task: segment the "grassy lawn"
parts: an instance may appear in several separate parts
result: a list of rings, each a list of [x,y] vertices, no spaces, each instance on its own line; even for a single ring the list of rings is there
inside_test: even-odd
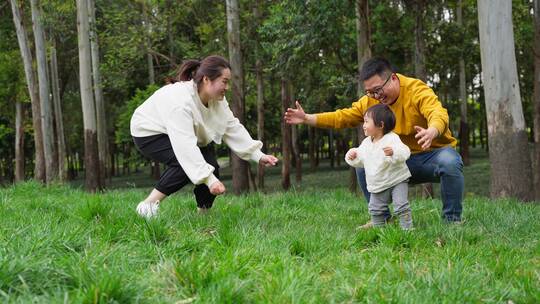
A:
[[[478,159],[468,170],[464,217],[466,221],[461,225],[446,225],[440,221],[441,200],[411,199],[416,230],[404,233],[395,225],[382,229],[356,232],[355,227],[369,219],[364,200],[347,191],[348,172],[344,166],[342,170],[321,169],[318,173],[306,173],[302,186],[285,193],[278,191],[278,176],[268,178],[268,194],[254,193],[239,197],[228,195],[218,198],[212,212],[206,216],[198,215],[189,189],[171,197],[163,205],[158,219],[146,221],[136,216],[134,209],[149,188],[117,189],[94,195],[85,193],[75,187],[57,186],[46,188],[31,182],[0,190],[0,303],[15,303],[267,303],[540,303],[540,204],[524,204],[509,200],[492,201],[482,195],[488,192],[487,161]]]

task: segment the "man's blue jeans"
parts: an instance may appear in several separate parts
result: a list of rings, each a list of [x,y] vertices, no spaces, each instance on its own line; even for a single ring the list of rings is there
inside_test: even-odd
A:
[[[441,195],[443,205],[442,212],[443,219],[452,222],[461,220],[462,208],[462,204],[464,189],[463,163],[461,157],[453,147],[445,147],[426,152],[412,154],[406,162],[412,176],[409,181],[410,184],[415,184],[432,182],[440,183]],[[369,204],[370,194],[367,190],[366,178],[364,168],[357,168],[356,171],[359,184]]]

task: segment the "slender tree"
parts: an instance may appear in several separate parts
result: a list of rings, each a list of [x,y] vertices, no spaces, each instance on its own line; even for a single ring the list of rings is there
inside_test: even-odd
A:
[[[24,163],[25,159],[24,154],[24,123],[23,125],[24,117],[24,112],[23,105],[20,101],[16,101],[16,117],[15,124],[16,128],[15,141],[15,176],[14,181],[19,182],[24,181],[25,177],[25,170]]]
[[[154,62],[151,48],[152,46],[151,38],[152,32],[152,25],[150,21],[148,9],[148,2],[143,2],[143,13],[145,34],[145,38],[144,43],[145,43],[146,55],[148,74],[148,81],[150,85],[155,84],[155,79]],[[160,178],[160,167],[159,163],[155,161],[151,161],[151,174],[154,179],[157,180]],[[169,61],[172,62],[172,60]]]
[[[521,101],[514,45],[514,37],[512,19],[512,2],[505,0],[478,0],[479,31],[482,68],[488,128],[489,148],[489,154],[491,169],[491,198],[508,197],[515,197],[521,200],[528,201],[532,200],[532,174],[527,135]]]
[[[240,34],[239,8],[237,0],[226,0],[227,22],[227,30],[229,54],[232,71],[232,110],[237,119],[244,124],[245,103],[244,98],[244,82]],[[248,167],[248,163],[232,153],[231,158],[232,162],[233,182],[233,190],[235,194],[239,194],[249,190]]]
[[[533,128],[535,146],[534,161],[535,165],[534,172],[534,185],[536,201],[540,201],[540,0],[534,0],[534,53],[534,112],[533,117],[534,121]]]
[[[58,164],[59,180],[63,182],[67,180],[66,153],[66,149],[64,129],[61,101],[59,81],[56,46],[56,38],[51,36],[50,61],[50,69],[53,101],[56,132],[56,148],[58,157],[57,162]]]
[[[426,12],[426,4],[425,0],[414,0],[413,10],[415,13],[415,46],[414,59],[415,75],[420,79],[425,82],[427,78],[426,61],[425,56],[426,50],[424,32],[424,23]]]
[[[92,74],[91,55],[89,33],[89,17],[87,0],[77,0],[78,38],[79,60],[80,87],[81,99],[83,114],[84,136],[84,146],[85,154],[84,158],[85,176],[85,186],[88,191],[94,192],[101,188],[99,176],[99,163],[95,104],[92,88]]]
[[[107,130],[107,123],[105,105],[101,80],[99,42],[98,39],[95,12],[95,0],[87,0],[89,17],[89,31],[91,56],[93,87],[95,103],[97,130],[99,165],[100,180],[99,184],[104,186],[108,166],[107,165],[109,152]]]
[[[414,64],[415,76],[425,82],[426,82],[427,78],[426,62],[425,57],[426,49],[424,33],[424,23],[427,7],[425,0],[407,0],[406,3],[408,4],[409,10],[414,16],[415,23],[414,34],[415,39],[414,42]],[[421,186],[422,197],[433,197],[433,185],[430,183],[423,183]]]
[[[291,137],[291,147],[292,155],[294,159],[295,169],[295,180],[298,185],[302,180],[302,161],[298,135],[298,131],[299,127],[298,125],[292,125],[288,127],[290,127]],[[295,98],[293,92],[294,92],[293,87],[289,82],[288,88],[287,86],[288,92],[288,104],[290,105]]]
[[[43,141],[45,165],[46,182],[49,183],[58,178],[58,171],[57,162],[54,157],[55,153],[52,105],[50,98],[48,70],[47,69],[47,54],[45,40],[45,36],[42,24],[41,15],[41,9],[37,0],[30,0],[31,5],[33,29],[35,41],[37,69],[39,90],[39,94],[41,115],[41,124],[43,132]]]
[[[290,187],[290,177],[291,155],[291,126],[285,123],[285,122],[282,118],[281,123],[282,145],[282,188],[287,191]],[[290,98],[288,86],[288,81],[284,78],[282,78],[281,83],[281,91],[282,109],[282,113],[284,113],[290,105]]]
[[[465,63],[463,49],[459,59],[459,75],[460,109],[460,130],[459,134],[460,142],[460,152],[465,166],[470,164],[469,151],[469,129],[467,117],[467,103],[466,80]],[[462,0],[459,0],[456,12],[457,23],[464,37],[463,19],[462,21],[463,8]]]
[[[262,54],[262,49],[259,41],[259,37],[256,33],[255,37],[256,39],[255,55],[256,59],[255,68],[256,79],[257,89],[257,131],[258,139],[263,143],[266,150],[265,134],[264,129],[265,118],[264,113],[265,109],[264,100],[264,83],[263,66],[261,58]],[[264,165],[259,165],[257,173],[258,186],[261,191],[264,190],[264,177],[265,169]],[[260,0],[257,0],[254,5],[253,12],[257,25],[261,24]]]
[[[23,61],[25,76],[31,102],[32,117],[32,121],[34,132],[35,158],[35,163],[34,174],[36,179],[42,182],[46,182],[45,169],[45,163],[43,147],[43,136],[41,122],[41,114],[37,80],[35,74],[33,67],[33,58],[30,50],[28,37],[22,17],[23,15],[19,6],[18,5],[16,0],[10,0],[17,37],[20,50]]]
[[[359,76],[363,65],[371,56],[371,29],[369,19],[370,12],[369,11],[369,0],[357,0],[355,5],[356,13],[356,24],[357,58],[358,67],[357,71]],[[355,168],[350,167],[349,188],[351,192],[356,192],[358,188],[358,183]],[[353,145],[358,146],[361,141],[365,138],[362,126],[360,125],[355,129],[356,135],[355,137],[353,131]],[[364,91],[363,82],[358,78],[357,90],[358,96],[364,95]]]

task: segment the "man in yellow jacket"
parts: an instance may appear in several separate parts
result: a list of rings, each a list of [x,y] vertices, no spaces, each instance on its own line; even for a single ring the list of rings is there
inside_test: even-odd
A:
[[[313,126],[327,128],[353,128],[364,122],[364,114],[370,106],[380,103],[388,105],[393,111],[396,117],[396,125],[393,131],[400,136],[401,141],[411,149],[411,157],[406,161],[412,176],[409,183],[441,182],[441,193],[443,205],[442,212],[443,219],[449,222],[461,222],[462,202],[464,190],[463,164],[460,156],[455,149],[457,141],[452,135],[448,125],[449,121],[448,113],[439,100],[433,90],[420,80],[412,78],[393,72],[390,64],[385,58],[372,58],[363,65],[360,76],[365,88],[365,94],[349,108],[324,113],[312,114],[306,114],[297,100],[295,109],[288,108],[285,114],[285,121],[290,124],[307,124]],[[367,190],[364,168],[357,168],[358,181],[368,202],[370,194]],[[370,227],[372,223],[367,223],[364,228]]]

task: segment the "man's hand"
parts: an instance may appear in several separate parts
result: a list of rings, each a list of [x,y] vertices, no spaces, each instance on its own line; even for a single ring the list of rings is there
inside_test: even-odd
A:
[[[346,158],[349,160],[354,160],[357,156],[357,149],[355,148],[351,148],[346,154]]]
[[[306,122],[306,116],[307,116],[305,112],[298,101],[295,102],[296,106],[296,109],[288,108],[285,114],[285,119],[286,123],[291,124],[301,124]]]
[[[426,150],[427,149],[431,146],[433,139],[435,139],[439,134],[438,130],[437,129],[433,127],[429,127],[425,129],[419,126],[414,126],[415,129],[417,133],[415,136],[419,145],[421,146],[422,150]]]
[[[390,147],[385,147],[384,149],[383,147],[384,154],[387,156],[392,156],[393,154],[393,149]]]
[[[215,181],[217,182],[212,183],[209,188],[211,194],[215,195],[219,195],[225,193],[226,189],[224,185],[219,181]]]
[[[274,166],[277,164],[278,160],[278,158],[277,158],[272,155],[263,155],[260,159],[258,163],[267,167]]]

